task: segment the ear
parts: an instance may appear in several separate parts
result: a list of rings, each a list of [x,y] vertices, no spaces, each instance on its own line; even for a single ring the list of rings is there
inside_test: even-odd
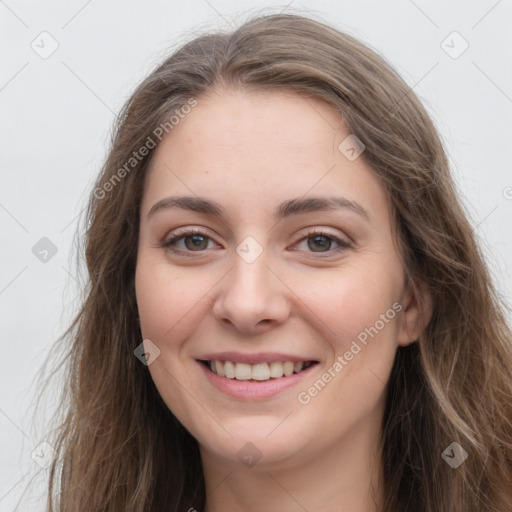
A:
[[[431,318],[433,309],[433,302],[431,294],[427,291],[427,287],[423,284],[419,284],[410,282],[405,289],[402,304],[403,308],[397,341],[400,346],[407,346],[417,340],[428,324]]]

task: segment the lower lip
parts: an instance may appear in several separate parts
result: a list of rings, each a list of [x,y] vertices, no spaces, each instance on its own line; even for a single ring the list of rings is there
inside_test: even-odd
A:
[[[203,363],[198,363],[209,382],[222,392],[234,398],[249,399],[262,399],[271,397],[276,395],[282,391],[295,385],[301,381],[317,364],[313,365],[299,373],[284,377],[262,381],[254,381],[250,380],[242,381],[219,376],[206,368]]]

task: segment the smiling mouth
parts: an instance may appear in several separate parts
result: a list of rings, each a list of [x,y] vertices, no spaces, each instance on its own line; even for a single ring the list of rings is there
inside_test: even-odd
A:
[[[286,361],[282,362],[278,361],[274,361],[270,363],[261,363],[252,365],[245,363],[236,363],[229,361],[209,361],[201,360],[200,362],[205,365],[207,369],[219,376],[229,379],[243,381],[252,381],[263,382],[288,377],[302,372],[319,362],[311,361],[298,362]]]

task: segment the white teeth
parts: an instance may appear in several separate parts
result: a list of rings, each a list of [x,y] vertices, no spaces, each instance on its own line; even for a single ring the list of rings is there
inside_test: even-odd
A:
[[[224,364],[225,377],[232,379],[236,378],[235,377],[235,364],[229,361],[225,361]]]
[[[220,376],[224,377],[225,376],[224,363],[221,361],[214,361],[215,366],[213,371],[216,373]]]
[[[217,360],[208,362],[212,372],[222,377],[239,380],[250,380],[265,381],[271,378],[278,378],[290,376],[294,373],[299,373],[304,369],[310,366],[311,363],[286,361],[284,362],[274,361],[270,363],[261,363],[253,365],[245,363],[234,363],[230,361],[222,361]]]
[[[283,377],[283,364],[280,362],[275,362],[275,361],[270,363],[270,377],[275,378],[279,378]]]
[[[235,367],[235,378],[238,380],[250,380],[252,377],[251,365],[243,363],[237,363]]]
[[[267,380],[270,378],[270,372],[269,365],[266,363],[260,363],[262,364],[257,364],[252,366],[252,379],[254,380],[258,380],[262,381]]]
[[[283,370],[284,376],[289,376],[293,374],[294,368],[294,363],[290,361],[288,361],[283,363]]]

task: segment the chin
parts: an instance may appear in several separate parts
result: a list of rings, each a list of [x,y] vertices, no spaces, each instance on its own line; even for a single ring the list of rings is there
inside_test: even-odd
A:
[[[210,454],[223,459],[229,464],[250,466],[256,464],[259,469],[265,469],[285,467],[289,463],[299,464],[322,449],[318,444],[319,440],[327,438],[320,433],[320,425],[308,425],[293,423],[292,418],[298,413],[295,411],[278,417],[274,416],[252,416],[234,419],[223,419],[222,424],[225,430],[218,425],[210,425],[206,430],[204,421],[197,430],[193,427],[189,430],[199,443],[203,455]],[[251,464],[247,464],[247,458],[251,459]]]

